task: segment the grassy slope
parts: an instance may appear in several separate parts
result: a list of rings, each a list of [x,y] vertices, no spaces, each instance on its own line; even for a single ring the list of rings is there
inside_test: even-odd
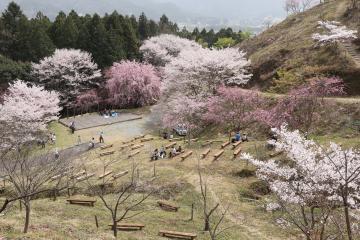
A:
[[[360,95],[360,83],[358,79],[360,72],[356,69],[354,64],[339,46],[323,47],[316,47],[311,38],[312,34],[319,31],[317,28],[317,21],[322,19],[340,21],[352,28],[358,27],[358,22],[343,18],[350,0],[336,0],[315,7],[301,14],[290,16],[282,22],[251,39],[240,44],[239,47],[247,52],[252,62],[255,84],[266,90],[271,84],[277,70],[281,68],[288,70],[303,80],[320,74],[331,75],[339,75],[343,77],[347,83],[351,94]]]

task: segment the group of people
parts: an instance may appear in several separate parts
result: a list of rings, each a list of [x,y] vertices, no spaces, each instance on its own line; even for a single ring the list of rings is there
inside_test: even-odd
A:
[[[95,139],[93,136],[89,143],[89,149],[91,149],[95,148],[95,143],[96,145]],[[99,135],[99,143],[102,143],[106,142],[104,140],[104,133],[102,130]],[[81,136],[78,136],[78,141],[82,142],[81,141],[80,139],[79,141],[80,137]]]
[[[245,132],[242,136],[240,132],[236,132],[235,136],[232,138],[232,143],[238,142],[240,141],[244,142],[248,142],[249,141],[248,138],[247,134]]]
[[[158,149],[156,148],[153,152],[151,158],[152,161],[155,161],[160,159],[164,159],[167,155],[167,153],[163,145],[160,149]],[[169,154],[169,158],[175,157],[183,152],[182,147],[179,145],[177,149],[175,146],[170,150]]]
[[[118,112],[117,112],[113,110],[110,110],[107,109],[100,111],[99,114],[104,117],[106,118],[111,117],[116,117],[118,116]]]

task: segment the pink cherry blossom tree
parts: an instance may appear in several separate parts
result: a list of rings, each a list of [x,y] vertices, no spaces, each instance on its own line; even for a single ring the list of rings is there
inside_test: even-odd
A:
[[[38,63],[32,63],[32,75],[38,80],[41,85],[50,90],[55,90],[60,93],[61,103],[62,106],[70,106],[74,103],[76,98],[79,94],[99,86],[101,78],[101,73],[96,63],[93,62],[91,54],[82,50],[74,49],[57,49],[52,56],[45,58]]]
[[[326,32],[322,34],[320,33],[316,33],[312,35],[312,39],[316,41],[319,45],[323,45],[330,44],[338,42],[343,42],[349,40],[357,39],[357,31],[348,29],[347,27],[338,22],[334,21],[319,21],[318,24],[320,29],[322,29]]]
[[[3,102],[0,106],[0,118],[1,134],[0,136],[1,140],[0,149],[9,149],[35,139],[36,134],[40,131],[45,129],[47,123],[58,119],[58,114],[61,109],[59,106],[59,96],[56,92],[46,91],[43,87],[35,86],[36,85],[31,86],[20,80],[18,80],[9,86],[6,93],[3,98]]]
[[[153,104],[157,102],[160,96],[160,79],[155,69],[152,65],[140,63],[133,61],[123,61],[119,63],[115,63],[107,72],[106,75],[108,79],[106,83],[106,87],[109,93],[108,101],[113,105],[120,107],[139,107]]]
[[[352,218],[351,212],[355,213],[360,207],[360,152],[354,149],[343,149],[338,145],[333,143],[327,148],[320,145],[312,140],[308,140],[301,135],[299,131],[288,131],[286,126],[283,125],[280,129],[272,129],[276,132],[280,139],[275,145],[277,150],[285,153],[289,162],[284,164],[275,160],[263,161],[258,161],[248,154],[242,154],[243,159],[248,160],[258,168],[257,175],[259,178],[268,182],[272,191],[277,196],[278,201],[286,215],[287,221],[300,229],[307,239],[327,239],[330,237],[325,231],[332,214],[336,214],[334,210],[336,206],[342,206],[344,213],[344,218],[346,225],[347,236],[349,240],[353,239]]]
[[[345,94],[345,86],[343,80],[337,77],[325,78],[315,79],[309,83],[293,90],[287,95],[278,99],[278,101],[272,108],[265,110],[258,110],[254,116],[260,121],[271,127],[279,127],[286,122],[292,129],[299,129],[305,132],[309,132],[314,123],[319,119],[321,110],[325,109],[330,105],[331,101],[329,100],[325,101],[324,97],[335,96],[340,96]]]
[[[140,50],[143,54],[144,59],[155,66],[160,66],[164,67],[168,63],[175,57],[179,55],[181,51],[186,50],[193,50],[195,51],[202,48],[197,42],[193,41],[173,35],[167,34],[161,34],[163,35],[153,37],[145,41],[140,48]]]
[[[209,98],[206,104],[207,111],[202,118],[208,123],[219,124],[220,126],[224,126],[225,130],[229,132],[230,136],[232,131],[238,131],[249,126],[249,124],[254,123],[254,111],[262,107],[264,103],[264,99],[257,92],[234,87],[220,87],[217,91],[217,95]]]
[[[97,92],[93,89],[92,89],[77,96],[75,105],[83,110],[87,111],[90,110],[88,109],[97,105],[101,102],[101,98],[98,96]]]
[[[235,48],[227,48],[225,49],[210,49],[188,50],[181,51],[178,57],[173,59],[172,61],[165,66],[165,72],[163,88],[164,93],[171,94],[174,92],[180,92],[184,95],[205,97],[210,96],[215,94],[218,87],[222,85],[233,86],[241,86],[246,84],[252,76],[247,69],[250,63],[245,57],[245,53]]]

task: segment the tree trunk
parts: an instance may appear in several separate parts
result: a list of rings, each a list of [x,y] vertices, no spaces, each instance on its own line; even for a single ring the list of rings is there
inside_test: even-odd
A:
[[[344,202],[344,210],[346,223],[347,231],[348,239],[350,240],[354,239],[352,237],[352,233],[350,220],[349,215],[348,206],[347,202]]]
[[[118,232],[117,228],[117,224],[116,219],[113,219],[113,233],[115,238],[117,238],[117,232]]]
[[[209,231],[210,230],[210,226],[209,217],[206,217],[205,220],[204,231]]]
[[[27,233],[28,231],[29,224],[30,220],[30,201],[25,200],[24,204],[25,206],[25,222],[24,226],[23,233]]]

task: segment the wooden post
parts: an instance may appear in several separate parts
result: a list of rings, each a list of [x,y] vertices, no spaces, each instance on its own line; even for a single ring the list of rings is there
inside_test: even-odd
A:
[[[190,221],[193,221],[194,213],[194,203],[192,203],[191,210],[191,214]]]
[[[98,219],[96,215],[94,216],[95,218],[95,222],[97,229],[99,228]]]
[[[156,164],[154,162],[153,171],[153,177],[156,177]]]
[[[20,199],[19,201],[19,206],[21,212],[22,210],[22,203]]]

